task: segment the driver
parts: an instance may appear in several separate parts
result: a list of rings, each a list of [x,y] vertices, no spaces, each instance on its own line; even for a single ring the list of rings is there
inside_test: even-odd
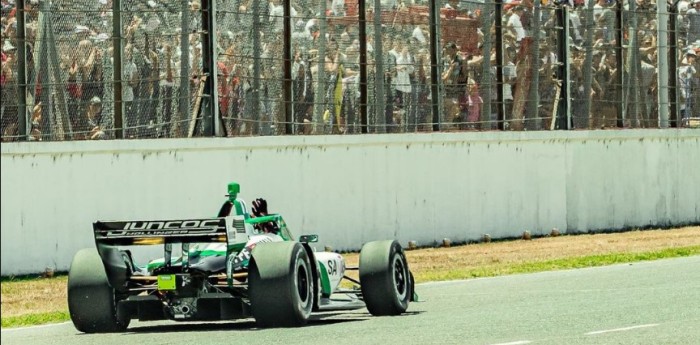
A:
[[[240,184],[233,182],[228,184],[228,199],[222,206],[217,217],[225,217],[229,215],[233,212],[237,215],[243,215],[247,218],[263,217],[268,215],[267,204],[266,200],[262,198],[257,198],[252,202],[251,213],[248,215],[246,204],[242,199],[238,198],[238,194],[240,193]],[[255,228],[260,232],[267,233],[278,234],[280,230],[276,222],[267,222],[255,224]]]

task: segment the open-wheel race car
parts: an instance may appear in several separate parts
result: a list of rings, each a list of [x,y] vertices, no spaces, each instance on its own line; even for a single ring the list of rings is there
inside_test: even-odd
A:
[[[71,320],[78,331],[89,333],[125,331],[132,319],[189,321],[228,320],[253,317],[259,327],[289,327],[305,325],[312,312],[361,309],[365,307],[373,315],[398,315],[405,312],[410,301],[415,301],[414,281],[402,248],[396,240],[368,242],[362,246],[358,267],[346,266],[344,258],[336,252],[315,252],[309,244],[318,240],[317,235],[304,235],[295,241],[281,215],[262,212],[248,213],[245,202],[237,197],[241,187],[236,183],[229,183],[228,198],[215,218],[145,221],[98,221],[92,224],[97,248],[80,249],[73,258],[68,277],[68,302]],[[136,265],[128,246],[164,245],[164,256],[141,266]],[[345,275],[348,270],[359,270],[359,280]],[[341,285],[344,280],[351,283]]]

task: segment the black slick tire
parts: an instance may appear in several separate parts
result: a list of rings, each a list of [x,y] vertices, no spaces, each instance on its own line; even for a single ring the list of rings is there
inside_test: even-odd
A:
[[[297,242],[276,242],[272,243],[260,243],[252,251],[252,259],[249,266],[249,291],[252,313],[258,327],[293,327],[302,326],[306,324],[312,310],[314,298],[314,288],[312,268],[308,254],[302,245]]]
[[[69,272],[67,294],[69,311],[72,322],[77,330],[86,333],[97,333],[120,332],[126,330],[130,322],[129,318],[120,317],[117,312],[117,299],[115,291],[109,284],[103,263],[96,249],[83,249],[76,253],[71,264]]]
[[[361,249],[359,266],[361,290],[367,308],[372,315],[381,316],[398,315],[406,311],[412,295],[412,281],[406,258],[400,244],[394,240],[378,241],[366,243]]]

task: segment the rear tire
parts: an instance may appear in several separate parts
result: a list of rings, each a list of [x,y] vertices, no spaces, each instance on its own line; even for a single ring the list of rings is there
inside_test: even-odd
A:
[[[314,288],[312,268],[308,254],[302,245],[296,242],[276,242],[272,243],[261,243],[256,246],[252,253],[253,258],[249,266],[249,293],[253,317],[259,327],[291,327],[302,326],[307,323],[314,303]]]
[[[68,278],[68,306],[71,319],[77,330],[86,333],[96,333],[119,332],[125,331],[130,322],[129,318],[118,316],[116,304],[118,300],[114,290],[109,284],[104,265],[96,249],[84,249],[77,252],[72,261]]]
[[[359,267],[361,288],[365,303],[370,313],[375,316],[398,315],[406,311],[413,292],[412,281],[406,258],[400,245],[396,240],[370,242],[364,245],[361,250]]]

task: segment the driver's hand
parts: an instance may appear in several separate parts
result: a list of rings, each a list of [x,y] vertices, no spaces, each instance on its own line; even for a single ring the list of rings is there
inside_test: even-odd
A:
[[[253,201],[251,210],[253,215],[256,217],[264,216],[267,215],[267,204],[266,200],[262,198],[258,198]]]

